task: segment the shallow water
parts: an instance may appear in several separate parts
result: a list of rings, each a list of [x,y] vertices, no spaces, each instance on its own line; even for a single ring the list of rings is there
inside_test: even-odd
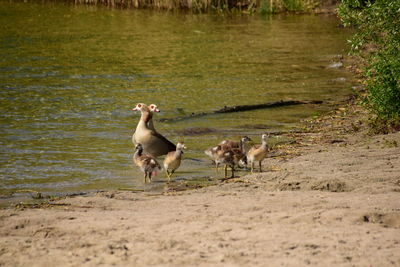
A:
[[[173,142],[184,140],[188,148],[182,168],[177,171],[176,179],[181,180],[210,176],[215,176],[203,150],[225,138],[237,139],[239,135],[246,133],[258,143],[261,132],[292,128],[301,119],[323,111],[327,107],[305,105],[227,114],[219,114],[181,121],[158,122],[156,118],[173,118],[196,112],[206,112],[227,106],[262,103],[284,99],[329,101],[342,98],[350,92],[351,78],[343,68],[337,68],[338,55],[346,53],[348,32],[337,27],[339,21],[332,17],[307,15],[266,17],[252,16],[223,16],[152,12],[143,10],[123,10],[59,4],[11,3],[0,1],[0,85],[1,147],[0,194],[8,195],[19,190],[34,190],[51,194],[128,187],[143,187],[142,174],[131,164],[132,151],[131,136],[140,115],[131,111],[137,102],[156,103],[162,112],[156,115],[155,127]],[[185,134],[188,128],[206,128],[212,132],[193,135]],[[154,186],[162,186],[165,176],[160,174]]]

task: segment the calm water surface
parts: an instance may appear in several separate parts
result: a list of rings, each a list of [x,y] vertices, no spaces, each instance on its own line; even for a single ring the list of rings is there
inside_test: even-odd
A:
[[[162,111],[155,120],[156,128],[174,142],[184,140],[189,149],[182,167],[175,178],[182,180],[214,175],[203,150],[224,138],[236,138],[245,132],[258,143],[260,132],[293,128],[299,120],[322,110],[327,107],[302,106],[216,115],[181,121],[158,122],[157,118],[173,118],[196,112],[205,112],[231,105],[255,104],[284,99],[307,100],[331,100],[341,98],[350,92],[351,78],[342,68],[329,68],[339,55],[347,52],[346,39],[350,33],[336,27],[339,23],[335,18],[314,16],[286,16],[272,17],[246,16],[238,17],[161,13],[139,10],[120,10],[59,4],[12,3],[0,1],[0,114],[1,120],[0,195],[7,196],[19,190],[35,190],[52,194],[124,187],[143,187],[142,174],[130,163],[133,152],[131,137],[140,115],[131,111],[137,102],[156,103]],[[187,129],[208,127],[214,132],[195,135],[185,135]],[[159,175],[157,184],[162,184],[165,175]]]

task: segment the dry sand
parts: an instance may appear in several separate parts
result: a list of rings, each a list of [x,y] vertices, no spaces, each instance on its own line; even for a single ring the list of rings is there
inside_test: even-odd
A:
[[[359,118],[363,116],[362,112],[351,107],[341,109],[320,119],[305,123],[306,131],[287,135],[297,141],[293,145],[276,147],[272,154],[277,156],[264,161],[265,172],[244,176],[223,182],[215,186],[182,192],[168,192],[158,195],[117,191],[62,199],[38,208],[8,209],[0,210],[0,266],[149,266],[334,266],[400,266],[400,147],[400,133],[377,136],[366,136]]]

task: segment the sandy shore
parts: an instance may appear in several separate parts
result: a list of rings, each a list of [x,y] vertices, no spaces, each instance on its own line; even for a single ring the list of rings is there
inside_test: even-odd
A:
[[[273,152],[274,157],[264,161],[265,172],[240,177],[206,188],[180,192],[169,191],[158,195],[118,191],[62,199],[35,209],[28,208],[0,210],[0,266],[97,266],[101,265],[136,266],[300,266],[400,266],[400,147],[400,133],[367,137],[359,120],[363,117],[362,111],[352,107],[340,109],[320,119],[305,123],[303,132],[287,134],[296,141],[294,144],[276,147]]]

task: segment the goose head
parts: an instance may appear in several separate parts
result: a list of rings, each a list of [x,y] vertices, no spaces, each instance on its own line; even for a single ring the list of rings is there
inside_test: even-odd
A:
[[[150,111],[153,112],[159,113],[160,111],[157,106],[156,104],[150,104],[149,107]]]
[[[143,149],[143,147],[139,142],[135,147],[135,152],[136,150],[139,154],[142,153]]]
[[[262,142],[265,142],[266,143],[268,139],[269,135],[270,134],[262,134],[261,138]]]
[[[241,140],[243,143],[247,143],[253,140],[251,138],[247,136],[243,136],[241,139]]]
[[[178,142],[176,146],[176,150],[182,150],[187,149],[187,148],[183,142]]]
[[[139,103],[135,106],[136,107],[131,110],[135,111],[139,111],[143,112],[145,111],[149,111],[149,107],[145,104],[143,103]]]

